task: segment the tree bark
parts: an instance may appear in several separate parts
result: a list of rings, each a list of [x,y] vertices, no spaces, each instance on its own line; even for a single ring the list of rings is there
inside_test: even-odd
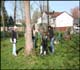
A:
[[[16,2],[15,0],[14,7],[14,24],[16,24]]]
[[[32,37],[31,26],[30,13],[30,1],[24,1],[25,11],[25,17],[26,15],[25,22],[26,25],[25,32],[26,30],[25,35],[25,53],[26,55],[30,55],[32,52],[33,45],[32,41]]]
[[[47,12],[49,13],[49,1],[47,1]],[[49,25],[49,14],[48,14],[47,18],[48,22],[48,27]]]
[[[1,21],[3,25],[3,39],[5,36],[5,27],[4,16],[4,11],[3,13],[4,5],[4,1],[2,1],[1,4],[1,14],[2,16]]]

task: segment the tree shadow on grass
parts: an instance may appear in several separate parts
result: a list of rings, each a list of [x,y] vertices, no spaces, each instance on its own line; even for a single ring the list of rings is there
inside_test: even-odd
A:
[[[20,48],[16,51],[17,54],[24,48],[22,47]]]

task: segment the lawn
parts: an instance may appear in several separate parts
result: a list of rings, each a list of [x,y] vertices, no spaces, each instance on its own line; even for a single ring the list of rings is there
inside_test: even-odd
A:
[[[4,39],[6,40],[1,40],[1,69],[79,69],[79,36],[77,35],[72,35],[72,39],[70,40],[64,40],[60,43],[56,45],[55,46],[55,50],[54,54],[52,54],[44,56],[35,56],[37,55],[29,56],[24,56],[24,48],[25,42],[24,37],[19,38],[17,44],[17,46],[18,56],[16,57],[12,55],[12,45],[9,40],[9,38]]]

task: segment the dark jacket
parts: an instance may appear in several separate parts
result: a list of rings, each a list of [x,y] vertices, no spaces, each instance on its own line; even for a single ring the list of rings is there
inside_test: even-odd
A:
[[[42,37],[42,45],[44,50],[48,49],[47,48],[47,39],[44,35],[44,37]]]
[[[51,39],[54,35],[53,29],[51,28],[49,29],[48,30],[49,38]]]
[[[17,39],[17,35],[16,31],[12,30],[12,35],[11,33],[12,39],[13,42],[14,38]]]

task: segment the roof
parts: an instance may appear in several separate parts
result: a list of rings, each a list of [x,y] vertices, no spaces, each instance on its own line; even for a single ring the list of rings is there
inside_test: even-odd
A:
[[[48,15],[52,17],[50,18],[55,18],[59,16],[60,15],[65,12],[66,13],[73,18],[73,16],[65,11],[61,12],[57,12],[53,11],[55,12],[44,12]],[[44,13],[43,11],[42,14]]]
[[[56,18],[58,16],[64,12],[45,12],[46,14],[51,16],[52,17]]]

